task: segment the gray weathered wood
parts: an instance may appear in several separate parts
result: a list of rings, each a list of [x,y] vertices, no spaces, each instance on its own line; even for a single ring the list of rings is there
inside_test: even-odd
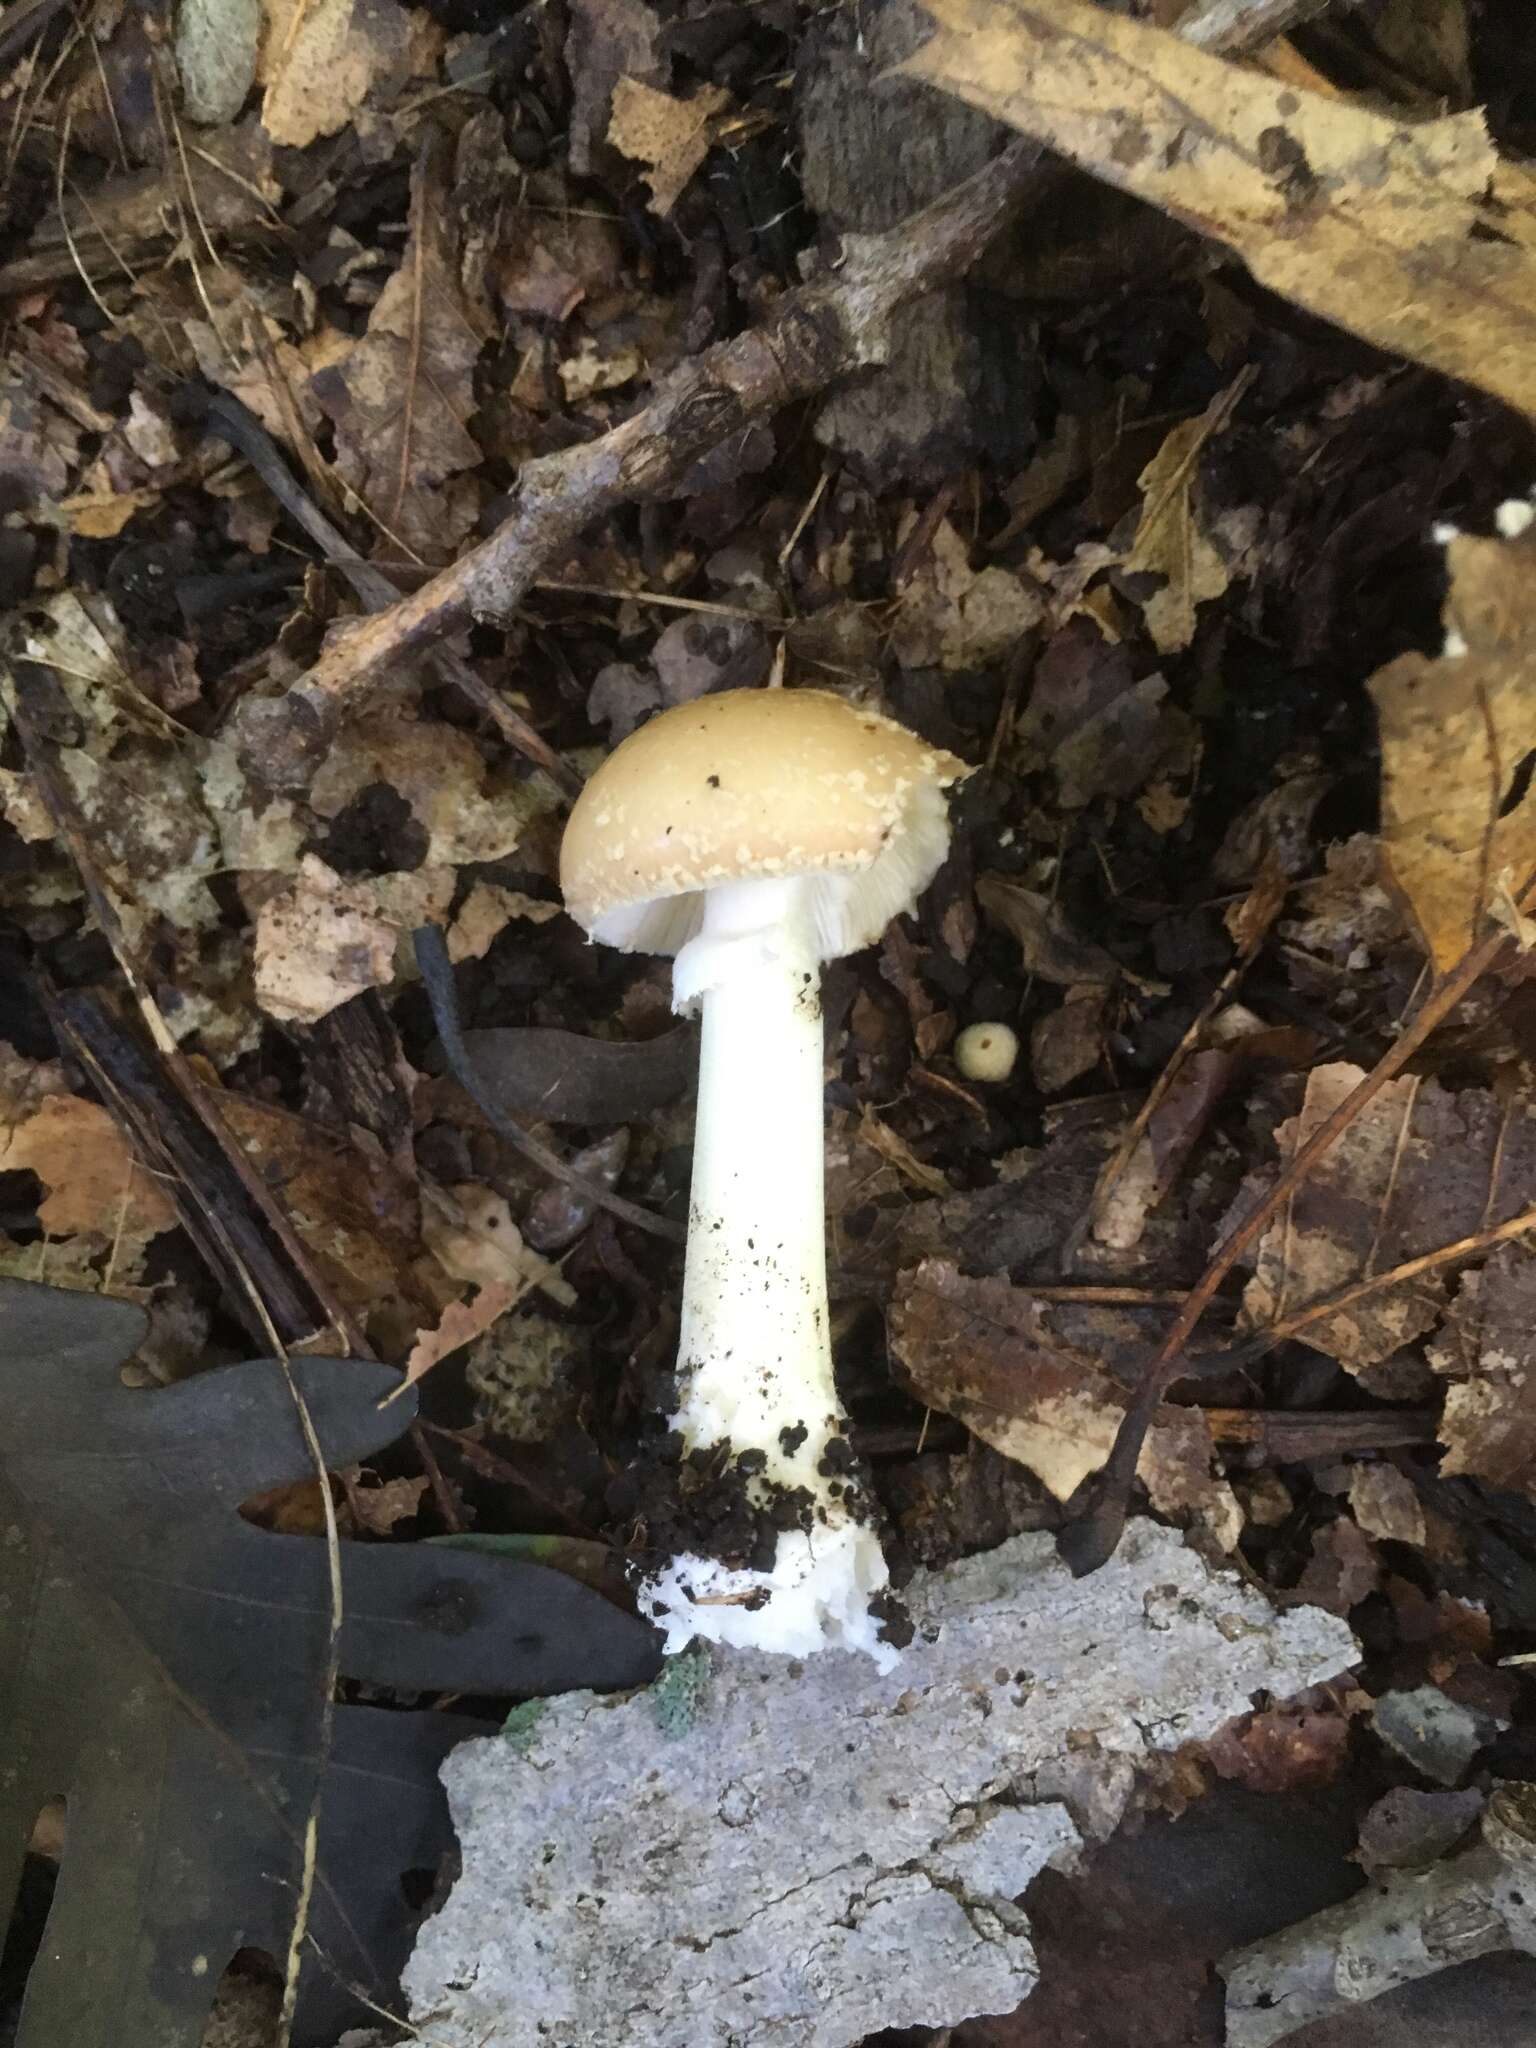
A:
[[[882,2027],[942,2024],[1017,2006],[1036,1981],[1027,1920],[1015,1901],[1045,1863],[1071,1861],[1085,1838],[1112,1828],[1148,1755],[1200,1739],[1248,1707],[1259,1688],[1281,1697],[1338,1674],[1356,1654],[1345,1624],[1314,1608],[1278,1612],[1233,1573],[1211,1571],[1173,1532],[1142,1522],[1097,1576],[1074,1582],[1046,1535],[1026,1535],[907,1589],[919,1635],[888,1677],[859,1655],[826,1653],[801,1664],[747,1652],[676,1660],[656,1687],[623,1697],[567,1696],[520,1717],[514,1737],[464,1745],[445,1770],[464,1872],[441,1913],[426,1924],[406,1978],[416,2022],[439,2048],[671,2048],[840,2047]]]

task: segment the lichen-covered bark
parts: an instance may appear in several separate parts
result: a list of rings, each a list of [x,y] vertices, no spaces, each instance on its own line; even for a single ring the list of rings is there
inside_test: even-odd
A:
[[[1088,1583],[1074,1583],[1046,1536],[1025,1536],[910,1587],[918,1639],[887,1678],[860,1656],[826,1652],[804,1663],[747,1653],[675,1660],[658,1686],[619,1699],[574,1694],[524,1713],[516,1737],[467,1744],[446,1770],[464,1870],[443,1911],[426,1925],[406,1978],[416,2019],[443,2048],[672,2048],[683,2038],[694,2048],[839,2048],[880,2027],[942,2024],[1018,2005],[1036,1981],[1026,1918],[1015,1902],[1043,1864],[1073,1857],[1083,1835],[1112,1825],[1147,1754],[1201,1738],[1247,1707],[1259,1687],[1280,1697],[1338,1673],[1356,1654],[1346,1627],[1315,1609],[1277,1613],[1233,1575],[1212,1572],[1168,1530],[1138,1524],[1112,1563]]]

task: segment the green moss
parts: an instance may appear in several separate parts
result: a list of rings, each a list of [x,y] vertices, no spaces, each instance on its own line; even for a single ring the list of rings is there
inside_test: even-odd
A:
[[[537,1726],[547,1707],[547,1702],[541,1699],[534,1699],[518,1705],[509,1712],[501,1730],[502,1736],[519,1754],[525,1754],[531,1745]]]
[[[675,1740],[688,1734],[702,1710],[711,1680],[713,1667],[708,1648],[696,1646],[667,1659],[660,1675],[650,1686],[648,1695],[655,1724],[664,1736]]]

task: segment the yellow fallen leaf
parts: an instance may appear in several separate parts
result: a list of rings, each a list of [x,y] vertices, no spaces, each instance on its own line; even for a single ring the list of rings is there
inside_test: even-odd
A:
[[[500,1281],[482,1286],[472,1301],[460,1301],[449,1304],[435,1327],[420,1332],[406,1360],[404,1380],[389,1398],[394,1399],[445,1357],[484,1333],[532,1287],[531,1280],[518,1285]]]
[[[360,109],[376,79],[384,72],[408,64],[412,38],[411,17],[393,0],[372,0],[365,8],[350,0],[267,0],[267,20],[257,77],[267,86],[260,119],[267,134],[277,144],[301,148],[344,127]]]
[[[80,1097],[59,1094],[46,1098],[33,1114],[0,1135],[0,1172],[34,1172],[45,1192],[38,1211],[39,1222],[52,1237],[92,1235],[110,1242],[117,1237],[137,1250],[150,1238],[176,1225],[175,1205],[161,1184],[137,1164],[130,1145],[107,1110]]]
[[[659,216],[667,215],[711,147],[719,117],[731,102],[731,94],[721,87],[705,87],[686,100],[680,99],[626,75],[614,86],[608,141],[620,153],[649,167],[644,174],[651,189],[650,209]]]
[[[1199,416],[1173,427],[1157,454],[1138,477],[1144,497],[1138,526],[1125,566],[1132,571],[1156,573],[1166,580],[1143,609],[1147,627],[1160,653],[1188,648],[1194,636],[1197,605],[1222,596],[1229,582],[1227,566],[1201,526],[1197,492],[1199,456],[1207,443],[1225,424],[1256,372],[1249,368]]]
[[[57,509],[67,518],[71,530],[80,537],[92,539],[111,539],[119,535],[137,512],[160,501],[160,492],[149,487],[118,492],[80,494],[60,501]]]
[[[940,31],[901,67],[1046,143],[1106,182],[1147,201],[1237,252],[1262,284],[1373,344],[1477,385],[1525,411],[1536,413],[1536,227],[1527,175],[1500,163],[1479,110],[1416,123],[1304,90],[1191,47],[1170,33],[1078,0],[924,0]]]
[[[1460,653],[1403,655],[1378,671],[1368,684],[1377,709],[1382,751],[1381,839],[1386,870],[1411,910],[1437,971],[1453,968],[1481,933],[1484,918],[1496,909],[1499,887],[1518,897],[1536,872],[1536,798],[1528,771],[1536,725],[1536,532],[1517,539],[1456,538],[1447,549],[1451,586],[1444,613]]]

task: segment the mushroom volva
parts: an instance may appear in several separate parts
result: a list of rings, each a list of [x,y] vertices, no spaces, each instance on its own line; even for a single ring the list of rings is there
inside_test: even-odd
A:
[[[731,1556],[682,1553],[646,1579],[641,1600],[676,1650],[696,1636],[795,1654],[835,1645],[892,1659],[870,1606],[889,1576],[848,1444],[831,1362],[824,1242],[821,965],[867,946],[927,888],[949,847],[946,789],[970,770],[891,720],[830,693],[801,688],[723,692],[661,713],[625,740],[595,773],[575,805],[562,843],[561,882],[568,910],[594,940],[629,951],[674,955],[673,1008],[702,1010],[700,1074],[673,1426],[695,1462],[731,1464],[754,1514],[754,1536]]]

